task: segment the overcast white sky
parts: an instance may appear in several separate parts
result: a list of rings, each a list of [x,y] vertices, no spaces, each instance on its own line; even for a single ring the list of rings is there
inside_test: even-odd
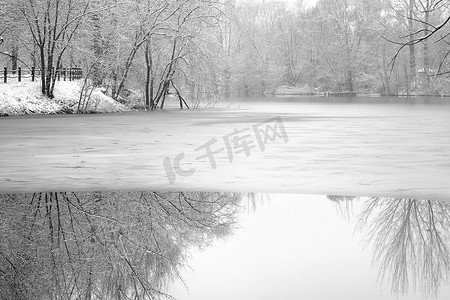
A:
[[[390,284],[380,284],[377,280],[377,271],[371,266],[372,252],[368,249],[363,251],[360,235],[354,233],[355,221],[346,219],[338,214],[332,202],[323,196],[288,195],[277,194],[272,196],[270,203],[259,207],[256,212],[246,215],[240,224],[242,228],[225,241],[219,241],[204,251],[195,253],[189,263],[193,270],[186,269],[183,276],[188,287],[189,291],[179,283],[175,284],[172,292],[178,300],[287,300],[301,299],[310,300],[367,300],[382,299],[417,300],[421,299],[420,295],[411,294],[406,297],[397,298],[390,293]],[[450,299],[450,288],[445,286],[438,299]]]

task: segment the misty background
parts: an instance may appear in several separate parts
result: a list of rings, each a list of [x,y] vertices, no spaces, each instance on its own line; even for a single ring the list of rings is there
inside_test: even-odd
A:
[[[382,94],[389,95],[408,94],[443,95],[448,93],[448,61],[447,23],[449,14],[449,2],[440,0],[389,0],[249,1],[212,0],[174,1],[158,0],[142,1],[91,0],[69,1],[47,1],[2,0],[0,4],[0,35],[4,38],[0,48],[0,64],[14,70],[19,66],[44,70],[42,93],[52,98],[54,82],[51,70],[77,67],[82,69],[89,85],[103,88],[105,93],[116,99],[137,106],[158,107],[171,92],[191,100],[213,99],[234,96],[251,96],[284,91],[288,87],[294,87],[297,94],[353,91],[364,94]]]

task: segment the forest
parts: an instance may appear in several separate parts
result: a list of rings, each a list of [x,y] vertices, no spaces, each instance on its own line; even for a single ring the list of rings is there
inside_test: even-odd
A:
[[[406,95],[442,95],[447,94],[449,44],[448,38],[449,0],[320,0],[313,4],[299,0],[295,2],[251,0],[126,0],[0,0],[0,63],[14,71],[19,66],[30,69],[34,67],[42,71],[41,88],[44,95],[52,98],[58,69],[75,67],[82,68],[86,95],[95,87],[103,88],[104,92],[118,101],[135,101],[149,108],[163,107],[165,97],[171,94],[178,96],[181,105],[187,105],[186,99],[195,101],[233,96],[249,96],[269,94],[284,86],[295,87],[303,93],[353,91],[364,94]]]

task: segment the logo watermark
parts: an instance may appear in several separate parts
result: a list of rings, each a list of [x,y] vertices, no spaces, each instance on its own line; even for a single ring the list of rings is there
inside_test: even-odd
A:
[[[288,143],[289,139],[281,117],[275,117],[242,129],[235,129],[231,132],[223,136],[220,142],[217,138],[212,138],[207,142],[194,150],[198,155],[195,160],[200,161],[207,158],[213,170],[217,168],[216,155],[222,153],[226,153],[230,164],[237,155],[244,155],[248,158],[255,149],[259,149],[260,153],[266,151],[266,145],[270,142],[274,142],[278,139],[282,139],[284,143]],[[177,176],[186,177],[192,176],[197,170],[194,168],[181,168],[182,160],[186,157],[185,152],[181,152],[172,159],[167,156],[164,160],[163,165],[170,184],[172,185],[175,183]]]

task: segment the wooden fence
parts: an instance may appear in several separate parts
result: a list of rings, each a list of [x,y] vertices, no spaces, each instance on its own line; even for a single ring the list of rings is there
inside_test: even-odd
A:
[[[43,72],[39,69],[32,68],[27,70],[24,70],[20,67],[17,68],[17,70],[8,70],[7,67],[4,67],[3,72],[0,73],[0,82],[6,83],[10,80],[16,80],[20,82],[24,79],[31,79],[31,81],[35,81],[40,78]],[[62,68],[64,69],[53,70],[52,72],[58,81],[62,80],[65,81],[69,81],[78,80],[82,78],[82,68]]]

